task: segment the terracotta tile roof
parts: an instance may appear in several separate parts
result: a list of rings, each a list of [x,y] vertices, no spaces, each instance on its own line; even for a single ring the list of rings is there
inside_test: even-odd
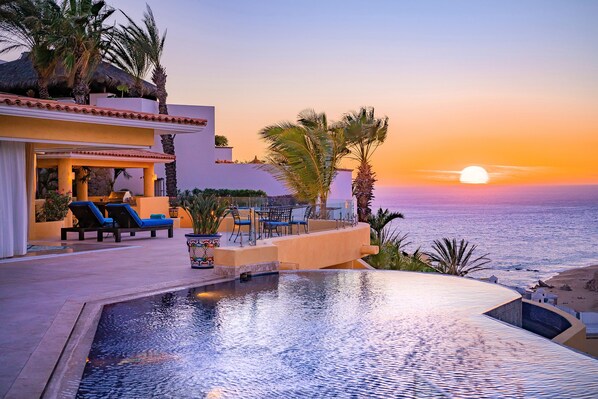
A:
[[[179,124],[205,126],[208,121],[204,119],[164,115],[142,112],[124,110],[86,105],[82,105],[52,100],[45,100],[3,93],[0,93],[0,105],[16,106],[21,107],[36,108],[42,110],[58,111],[72,113],[127,119],[155,122],[161,122]]]
[[[137,158],[167,160],[175,160],[175,156],[163,153],[137,149],[118,149],[113,150],[79,150],[59,152],[50,152],[45,154],[48,157],[55,155],[59,156],[68,154],[87,155],[93,156],[112,157]]]

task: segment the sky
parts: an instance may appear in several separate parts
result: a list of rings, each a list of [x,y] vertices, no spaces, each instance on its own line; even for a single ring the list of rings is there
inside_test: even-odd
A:
[[[389,117],[389,137],[374,155],[373,166],[381,186],[457,184],[460,170],[469,165],[480,165],[490,172],[490,184],[598,184],[598,0],[511,0],[326,1],[148,0],[159,26],[168,29],[164,61],[168,74],[169,102],[216,106],[216,133],[226,135],[234,149],[235,158],[242,161],[264,156],[265,149],[257,134],[261,127],[284,120],[293,120],[305,107],[326,112],[330,120],[338,120],[344,113],[365,106],[375,106],[376,114]],[[140,19],[146,0],[107,0],[135,19]]]

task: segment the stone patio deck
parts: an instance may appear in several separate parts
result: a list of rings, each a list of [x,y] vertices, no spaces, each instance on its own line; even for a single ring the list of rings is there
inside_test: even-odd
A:
[[[86,246],[93,245],[106,250],[74,253],[66,255],[51,255],[41,258],[31,257],[0,263],[0,397],[29,398],[40,396],[38,382],[45,377],[47,366],[55,362],[60,353],[55,349],[66,341],[85,302],[155,290],[172,288],[220,279],[212,270],[198,270],[190,268],[184,235],[189,229],[177,229],[173,239],[167,239],[165,234],[158,233],[158,237],[152,239],[141,233],[134,237],[123,237],[123,241],[114,250],[115,243],[109,238],[102,244],[90,238],[84,242]],[[74,247],[83,242],[70,239],[67,243]],[[37,358],[30,359],[35,352]]]

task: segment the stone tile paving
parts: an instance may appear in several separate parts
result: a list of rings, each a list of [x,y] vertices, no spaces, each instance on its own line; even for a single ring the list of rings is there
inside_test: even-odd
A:
[[[121,250],[94,252],[85,252],[51,258],[25,260],[0,264],[0,397],[5,397],[30,357],[67,301],[71,303],[82,303],[91,298],[115,296],[127,292],[131,293],[145,291],[148,287],[176,285],[183,281],[193,283],[220,278],[211,270],[195,270],[190,268],[184,235],[189,229],[176,229],[174,238],[169,239],[160,234],[152,239],[141,234],[136,237],[124,237],[120,246],[132,246]],[[69,245],[77,245],[77,240],[70,240]],[[112,240],[106,239],[106,244],[113,246]],[[84,243],[96,243],[91,238]]]

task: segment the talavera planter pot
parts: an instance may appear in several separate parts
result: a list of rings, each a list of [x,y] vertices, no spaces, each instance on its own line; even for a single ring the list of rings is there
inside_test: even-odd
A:
[[[195,269],[211,269],[214,265],[214,249],[219,247],[220,245],[221,234],[208,235],[196,234],[185,234],[186,237],[191,267]]]

